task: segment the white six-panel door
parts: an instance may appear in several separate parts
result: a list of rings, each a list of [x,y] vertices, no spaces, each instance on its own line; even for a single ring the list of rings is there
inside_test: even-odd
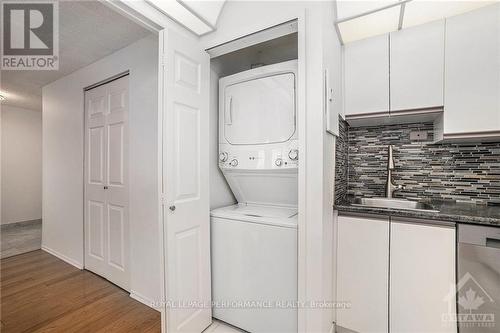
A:
[[[196,40],[186,37],[167,29],[164,33],[164,74],[163,147],[163,173],[165,250],[166,266],[166,295],[167,299],[166,316],[167,329],[169,333],[182,332],[199,333],[211,324],[210,223],[209,211],[208,138],[209,114],[208,110],[209,60],[208,54],[200,48]]]
[[[128,111],[128,75],[121,78],[89,90],[85,92],[85,204],[85,268],[98,274],[129,291],[129,266],[128,187],[128,127],[127,123]]]

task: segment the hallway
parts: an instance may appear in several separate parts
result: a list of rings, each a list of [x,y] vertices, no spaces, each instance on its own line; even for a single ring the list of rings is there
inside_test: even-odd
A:
[[[0,226],[0,243],[1,247],[0,252],[0,258],[2,259],[21,254],[41,249],[42,227],[42,220],[37,220],[14,223],[6,224]]]
[[[41,250],[37,250],[1,260],[1,323],[1,331],[6,333],[19,332],[160,332],[161,323],[160,318],[160,313],[129,297],[128,293],[104,279],[90,272],[78,269]]]

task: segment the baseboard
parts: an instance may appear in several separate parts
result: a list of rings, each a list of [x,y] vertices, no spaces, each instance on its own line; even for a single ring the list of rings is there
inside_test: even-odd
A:
[[[58,252],[43,245],[42,245],[41,249],[46,252],[58,258],[75,267],[79,269],[84,269],[83,264],[76,261]]]
[[[161,310],[157,307],[155,306],[155,302],[154,302],[148,298],[143,295],[132,290],[130,292],[130,297],[153,309],[159,312],[161,312]]]

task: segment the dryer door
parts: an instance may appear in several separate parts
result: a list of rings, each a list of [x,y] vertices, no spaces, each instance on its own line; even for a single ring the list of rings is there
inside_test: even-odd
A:
[[[291,138],[295,131],[295,117],[296,112],[295,97],[295,73],[284,73],[277,75],[262,77],[227,86],[224,92],[224,137],[227,142],[234,145],[261,144],[285,142]]]

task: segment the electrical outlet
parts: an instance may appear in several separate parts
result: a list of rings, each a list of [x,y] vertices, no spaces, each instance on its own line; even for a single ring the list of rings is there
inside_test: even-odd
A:
[[[423,141],[427,140],[428,136],[428,133],[425,131],[411,131],[410,134],[410,140],[413,141]]]

